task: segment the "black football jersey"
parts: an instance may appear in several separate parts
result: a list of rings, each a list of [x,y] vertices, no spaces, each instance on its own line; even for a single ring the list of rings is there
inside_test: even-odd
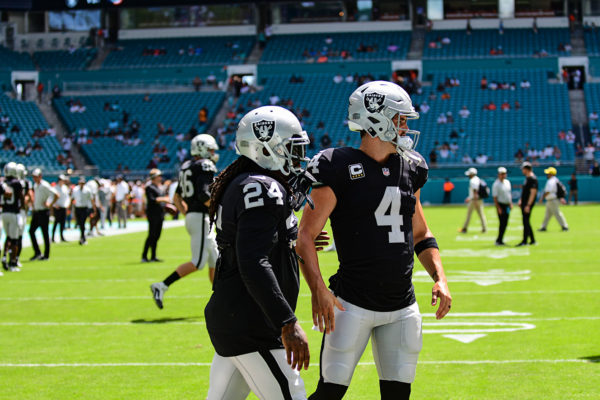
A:
[[[409,161],[397,154],[392,155],[382,165],[358,149],[345,147],[325,150],[316,155],[307,167],[317,180],[315,187],[329,186],[335,194],[337,203],[330,216],[331,226],[340,264],[337,273],[330,278],[330,289],[345,300],[364,308],[376,311],[392,311],[406,307],[415,301],[412,277],[414,255],[412,221],[416,203],[415,193],[426,183],[429,168],[421,155],[413,152]]]
[[[217,353],[222,356],[227,357],[263,350],[283,348],[280,335],[282,326],[296,320],[294,313],[299,290],[299,272],[294,246],[297,236],[297,220],[288,204],[286,189],[273,178],[257,173],[242,173],[231,181],[226,189],[218,206],[216,226],[217,230],[217,241],[220,252],[217,263],[212,295],[205,309],[205,316],[209,335]]]
[[[23,190],[22,186],[20,182],[17,178],[11,178],[5,183],[10,187],[12,192],[12,196],[7,198],[3,198],[3,212],[8,213],[18,213],[23,206]]]
[[[214,176],[217,171],[215,164],[211,160],[205,159],[199,159],[185,161],[180,168],[178,185],[176,191],[186,203],[188,207],[188,212],[195,212],[208,213],[208,208],[204,203],[210,199],[210,192],[209,185],[213,182]]]

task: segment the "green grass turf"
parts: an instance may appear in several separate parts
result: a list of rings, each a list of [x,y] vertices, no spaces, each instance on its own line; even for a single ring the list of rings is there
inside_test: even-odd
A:
[[[208,389],[209,365],[214,354],[203,323],[203,309],[211,290],[204,270],[174,284],[165,297],[165,310],[158,310],[151,299],[149,284],[162,279],[189,256],[188,241],[184,228],[165,229],[158,248],[163,264],[139,264],[144,233],[91,239],[85,248],[72,243],[54,245],[50,262],[27,262],[20,273],[6,273],[0,280],[0,399],[204,399]],[[598,243],[600,236],[600,205],[562,207],[572,231],[562,233],[554,220],[546,233],[537,233],[538,247],[498,249],[493,244],[498,223],[491,206],[486,208],[490,230],[481,235],[476,218],[467,236],[456,233],[465,215],[465,207],[426,207],[425,212],[431,229],[438,239],[453,298],[452,313],[492,313],[507,310],[529,315],[509,316],[450,316],[440,322],[513,324],[509,325],[436,325],[430,301],[431,282],[416,273],[424,268],[415,266],[415,286],[426,330],[475,330],[535,325],[534,329],[490,333],[468,344],[434,333],[424,333],[424,344],[413,389],[413,399],[600,399],[600,269]],[[360,362],[347,395],[346,399],[378,399],[378,380],[369,346]],[[311,330],[309,293],[303,281],[297,313],[309,338],[313,363],[318,363],[321,335]],[[489,270],[505,270],[493,274],[504,278],[510,272],[529,270],[528,279],[482,286],[469,281],[475,271],[489,277]],[[520,215],[513,213],[506,236],[511,246],[519,242],[521,233]],[[326,277],[337,269],[335,253],[321,253],[321,265]],[[315,389],[319,368],[315,364],[302,374],[309,394]],[[534,208],[533,225],[539,227],[543,214],[543,207]],[[204,363],[200,365],[133,365],[129,363]],[[24,364],[65,364],[69,366],[24,366]],[[25,248],[22,259],[27,260],[33,252]],[[77,364],[115,364],[108,366],[73,366]]]

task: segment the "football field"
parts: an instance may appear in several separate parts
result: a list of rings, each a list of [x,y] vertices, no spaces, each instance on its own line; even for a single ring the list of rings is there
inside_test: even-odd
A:
[[[438,322],[430,305],[432,281],[417,261],[414,271],[415,290],[423,317],[424,342],[413,387],[412,399],[600,399],[600,204],[562,207],[571,229],[563,233],[554,219],[546,232],[535,232],[538,246],[513,247],[521,240],[521,216],[516,212],[511,216],[505,240],[510,246],[494,247],[498,224],[493,207],[485,207],[490,229],[483,235],[474,217],[468,234],[456,233],[466,215],[466,207],[425,207],[426,218],[439,243],[453,301],[452,313]],[[149,285],[166,277],[176,266],[189,258],[188,237],[183,226],[164,230],[157,250],[164,263],[139,263],[145,232],[91,239],[85,248],[75,242],[53,245],[50,262],[25,262],[21,272],[6,272],[0,278],[0,399],[202,399],[206,397],[213,350],[205,328],[203,310],[211,292],[205,269],[173,284],[165,296],[165,309],[159,310],[152,301]],[[311,367],[301,373],[309,395],[318,381],[321,334],[311,329],[310,293],[303,281],[296,312],[310,341]],[[369,346],[356,370],[346,398],[352,400],[379,400],[378,378]],[[326,278],[337,269],[336,253],[320,253],[321,267]],[[531,221],[535,229],[541,224],[544,208],[536,205]],[[33,250],[25,248],[21,259],[28,260]]]

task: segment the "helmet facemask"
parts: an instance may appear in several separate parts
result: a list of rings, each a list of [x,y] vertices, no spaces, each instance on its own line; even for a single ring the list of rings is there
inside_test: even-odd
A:
[[[295,134],[291,137],[282,140],[271,149],[268,143],[264,143],[265,150],[270,154],[270,156],[279,159],[277,163],[281,172],[286,176],[301,174],[304,170],[303,163],[310,161],[305,155],[306,153],[306,147],[310,142],[307,133],[303,130],[299,134]]]
[[[412,130],[407,125],[405,129],[403,126],[409,120],[414,120],[419,118],[419,114],[416,112],[411,112],[407,113],[401,110],[395,110],[390,107],[385,107],[381,112],[389,121],[389,125],[388,132],[383,135],[387,138],[391,136],[394,138],[390,141],[394,143],[398,152],[405,151],[411,151],[415,149],[419,139],[420,131]],[[402,121],[402,117],[406,117],[406,122]],[[397,115],[398,116],[394,124],[394,117]]]

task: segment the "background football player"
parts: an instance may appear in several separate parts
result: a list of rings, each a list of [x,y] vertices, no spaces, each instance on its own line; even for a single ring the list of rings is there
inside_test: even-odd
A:
[[[290,111],[276,106],[265,106],[251,111],[241,119],[236,135],[236,146],[240,157],[218,175],[211,189],[210,218],[216,224],[218,245],[220,251],[213,288],[214,292],[205,309],[207,329],[215,350],[210,376],[209,400],[224,399],[233,400],[246,399],[251,389],[261,400],[306,399],[304,385],[298,371],[309,364],[309,351],[306,337],[294,313],[299,290],[299,271],[293,244],[297,236],[297,221],[292,209],[300,207],[304,194],[297,191],[298,178],[303,171],[298,165],[304,158],[304,150],[309,141],[298,120]]]
[[[172,283],[202,268],[208,263],[209,269],[209,278],[212,284],[214,277],[214,270],[218,252],[215,237],[211,230],[211,226],[208,216],[208,207],[210,203],[210,185],[214,181],[214,176],[217,171],[215,164],[218,160],[218,146],[214,138],[207,134],[199,134],[192,139],[190,152],[192,159],[183,163],[180,169],[177,189],[173,198],[173,202],[177,208],[185,217],[185,225],[190,238],[192,260],[182,264],[163,281],[152,284],[151,289],[155,303],[162,310],[164,294]]]
[[[23,188],[18,177],[17,163],[13,162],[9,162],[4,167],[4,175],[6,179],[5,183],[9,187],[12,194],[10,197],[4,197],[3,204],[3,210],[2,217],[3,227],[6,233],[6,239],[4,249],[4,254],[2,260],[2,265],[5,270],[16,271],[20,271],[17,263],[18,247],[18,241],[20,233],[18,221],[18,217],[21,210],[24,206],[24,197]]]
[[[312,193],[315,208],[305,207],[299,229],[298,254],[301,258],[301,268],[312,293],[313,321],[324,334],[320,366],[321,374],[317,389],[310,399],[336,400],[344,396],[355,368],[371,337],[382,399],[408,399],[422,342],[422,322],[412,283],[414,252],[435,282],[432,292],[432,305],[440,304],[435,316],[442,319],[451,308],[451,299],[436,242],[427,225],[419,199],[420,189],[427,180],[428,168],[422,156],[413,150],[419,132],[408,129],[407,119],[418,118],[408,94],[396,84],[376,80],[360,87],[349,97],[349,129],[360,132],[361,144],[359,149],[349,147],[324,150],[313,158],[307,168],[317,181]],[[337,273],[330,278],[330,291],[323,281],[312,241],[321,231],[329,217],[340,263]]]
[[[22,266],[19,260],[22,249],[22,238],[25,230],[27,219],[27,210],[31,207],[33,207],[33,185],[27,178],[27,169],[23,164],[19,163],[17,166],[17,176],[22,186],[24,198],[24,203],[18,215],[19,237],[17,244],[17,250],[16,263],[18,267]]]

